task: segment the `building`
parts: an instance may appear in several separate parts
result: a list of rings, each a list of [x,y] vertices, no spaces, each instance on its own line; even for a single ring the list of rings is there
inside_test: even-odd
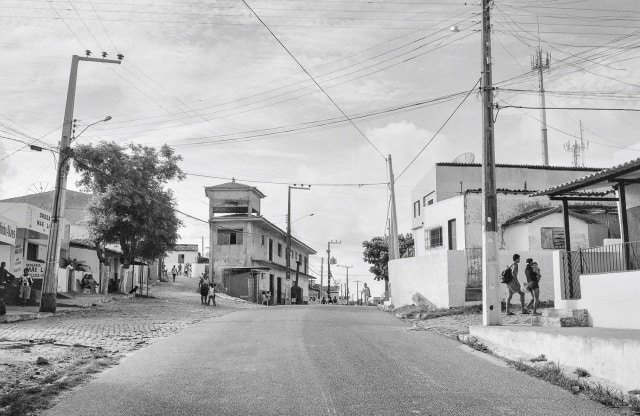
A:
[[[204,268],[199,268],[196,271],[196,267],[200,253],[199,252],[199,246],[196,244],[176,244],[171,251],[168,252],[164,259],[163,264],[169,274],[174,266],[183,276],[186,267],[189,272],[188,277],[200,276],[203,271],[204,273]]]
[[[256,302],[258,302],[263,291],[271,293],[272,304],[286,304],[291,302],[291,289],[298,279],[297,285],[301,288],[303,301],[309,301],[309,291],[309,256],[317,253],[313,249],[295,237],[291,238],[290,280],[286,280],[286,232],[269,221],[260,214],[260,204],[265,195],[256,188],[233,181],[232,182],[205,188],[205,193],[209,200],[210,246],[210,274],[214,281],[230,295]]]
[[[412,229],[414,240],[414,257],[391,261],[389,267],[392,302],[398,306],[411,303],[413,294],[419,292],[438,307],[450,307],[481,301],[482,283],[482,173],[480,164],[438,163],[418,183],[411,193]],[[541,267],[543,275],[552,276],[552,248],[535,248],[530,245],[528,250],[523,250],[522,245],[509,247],[516,239],[514,233],[502,228],[505,223],[513,230],[519,226],[513,220],[526,213],[541,212],[558,207],[560,203],[541,196],[530,197],[534,192],[599,171],[595,168],[557,167],[527,165],[497,164],[496,168],[499,244],[499,263],[501,268],[510,264],[512,255],[517,251],[524,258],[531,257],[537,260]],[[553,286],[549,277],[547,286],[541,286],[541,299],[553,300]],[[539,222],[533,225],[543,229],[549,225]]]

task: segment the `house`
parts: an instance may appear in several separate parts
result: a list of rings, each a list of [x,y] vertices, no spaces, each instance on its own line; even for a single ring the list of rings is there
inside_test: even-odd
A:
[[[589,326],[620,329],[640,329],[640,314],[638,310],[638,300],[640,296],[640,178],[640,158],[629,162],[569,181],[536,193],[536,197],[545,196],[552,200],[561,202],[565,235],[570,236],[565,242],[565,250],[556,252],[553,259],[555,294],[555,307],[566,312],[586,311]],[[575,225],[571,220],[569,202],[577,201],[595,203],[612,202],[617,203],[620,243],[600,244],[590,247],[579,247],[573,240],[573,229]]]
[[[209,199],[210,248],[210,275],[214,281],[230,295],[253,301],[258,302],[263,291],[271,293],[272,304],[286,304],[291,302],[291,288],[297,286],[302,290],[302,300],[309,301],[309,280],[313,278],[309,273],[309,256],[317,253],[313,249],[295,237],[291,238],[289,279],[287,279],[286,261],[287,233],[260,215],[261,201],[265,196],[261,191],[254,187],[232,181],[224,184],[206,187],[204,192]]]
[[[123,264],[121,257],[121,251],[118,244],[108,245],[104,249],[105,263],[100,265],[95,249],[95,243],[91,241],[88,229],[84,223],[87,217],[87,207],[93,195],[66,189],[64,217],[61,221],[60,259],[76,260],[85,270],[81,273],[76,273],[70,267],[58,269],[58,292],[72,292],[80,290],[77,283],[84,273],[91,273],[99,283],[101,293],[106,294],[109,287],[115,284],[119,291],[129,291],[134,287],[149,283],[145,280],[153,275],[151,270],[142,270],[144,265],[139,262],[128,270],[120,271]],[[1,200],[0,204],[8,204],[15,207],[11,210],[27,212],[27,217],[37,215],[46,227],[46,231],[42,228],[41,238],[28,242],[24,249],[27,254],[27,260],[35,256],[42,261],[39,265],[33,264],[35,276],[40,277],[40,268],[44,274],[43,266],[46,253],[50,217],[54,199],[54,191],[48,191]],[[22,208],[22,204],[26,204],[32,208]],[[37,250],[32,246],[38,245]]]
[[[165,256],[163,263],[169,274],[175,265],[177,271],[183,275],[186,267],[189,272],[188,277],[200,276],[204,272],[204,268],[200,268],[196,271],[196,265],[200,254],[199,251],[199,246],[196,244],[176,244]]]
[[[482,289],[482,168],[480,164],[449,163],[438,163],[418,183],[411,193],[412,227],[414,242],[414,257],[390,261],[389,268],[392,303],[398,306],[411,303],[413,294],[419,292],[438,307],[446,308],[480,301]],[[537,259],[543,275],[551,277],[552,273],[552,249],[530,247],[524,251],[521,246],[508,247],[514,233],[503,233],[502,226],[526,212],[539,212],[556,207],[560,204],[542,196],[530,197],[534,192],[599,171],[595,168],[538,166],[532,165],[497,164],[496,169],[498,220],[500,240],[499,262],[501,269],[511,263],[511,257],[516,251],[524,258],[531,257]],[[541,288],[541,300],[553,300],[553,288],[550,283],[547,289]]]

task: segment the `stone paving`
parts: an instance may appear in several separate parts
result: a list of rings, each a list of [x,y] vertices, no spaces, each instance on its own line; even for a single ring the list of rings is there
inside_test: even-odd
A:
[[[482,317],[481,313],[469,313],[467,314],[462,314],[445,316],[423,320],[411,319],[407,319],[407,322],[412,323],[411,329],[416,330],[428,330],[446,336],[457,339],[459,334],[465,334],[469,332],[469,326],[478,325],[482,325]],[[502,321],[503,325],[522,325],[531,326],[531,315],[522,315],[518,313],[509,317],[503,314]]]
[[[196,292],[198,280],[183,278],[174,283],[160,283],[150,288],[149,295],[155,297],[122,299],[114,302],[104,303],[88,308],[80,308],[76,311],[41,319],[0,324],[0,341],[19,341],[46,342],[58,345],[100,347],[105,350],[124,352],[134,350],[156,339],[168,336],[200,321],[231,313],[239,308],[250,308],[259,306],[246,302],[237,300],[223,295],[218,297],[218,306],[208,306],[200,304],[200,295]]]

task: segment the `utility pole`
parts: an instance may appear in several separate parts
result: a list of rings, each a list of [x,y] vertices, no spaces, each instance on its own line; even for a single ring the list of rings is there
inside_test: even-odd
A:
[[[390,234],[389,247],[389,260],[400,259],[399,249],[398,228],[397,222],[395,190],[395,179],[393,171],[391,154],[389,154],[387,159],[389,170],[390,192],[391,201],[390,210],[390,223],[389,230]],[[388,277],[385,281],[385,300],[389,300],[390,298]]]
[[[353,267],[353,266],[340,265],[339,267],[345,268],[346,270],[346,285],[345,294],[347,299],[347,303],[348,305],[349,295],[349,269]]]
[[[324,261],[324,257],[321,257],[321,266],[320,279],[321,277],[320,286],[320,290],[319,297],[322,298],[323,286],[323,271]]]
[[[355,280],[357,286],[356,297],[356,306],[359,306],[360,304],[359,287],[360,280]]]
[[[543,166],[549,166],[548,149],[547,134],[546,111],[545,96],[543,76],[543,71],[550,68],[550,54],[546,53],[546,59],[543,60],[542,51],[539,45],[535,54],[531,59],[531,68],[538,71],[539,79],[540,108],[541,114],[541,134],[542,156]]]
[[[495,170],[495,146],[494,141],[493,98],[491,48],[491,29],[490,14],[493,1],[489,0],[482,0],[482,78],[481,82],[483,127],[483,162],[482,166],[483,184],[482,192],[483,198],[483,325],[501,325],[501,312],[500,289],[498,279],[499,272],[497,251],[497,204]]]
[[[122,55],[118,55],[119,60],[98,59],[89,57],[91,52],[87,51],[87,57],[81,57],[77,55],[72,56],[71,68],[61,138],[52,213],[51,226],[49,233],[45,268],[40,306],[40,312],[56,312],[57,274],[59,256],[58,247],[60,218],[64,218],[64,211],[68,166],[68,161],[71,156],[70,142],[73,131],[73,118],[78,67],[79,61],[87,61],[103,63],[121,64]],[[103,52],[103,58],[107,54]]]
[[[287,225],[286,248],[285,252],[286,256],[286,272],[285,276],[288,283],[290,281],[290,277],[291,247],[291,192],[292,189],[310,190],[310,185],[306,187],[303,185],[297,186],[297,183],[292,186],[288,186],[288,202]]]
[[[327,252],[328,256],[327,265],[327,280],[328,282],[327,295],[330,299],[331,289],[330,285],[331,275],[330,267],[331,263],[331,258],[330,254],[331,250],[331,244],[340,244],[343,242],[335,240],[332,240],[328,242],[328,247]]]

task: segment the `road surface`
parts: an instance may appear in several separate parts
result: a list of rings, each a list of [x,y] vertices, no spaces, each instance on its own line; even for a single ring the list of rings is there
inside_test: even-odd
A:
[[[247,309],[204,321],[173,336],[162,339],[124,359],[120,365],[108,370],[86,386],[69,394],[55,407],[43,414],[50,415],[323,415],[577,415],[614,415],[616,411],[521,373],[484,354],[473,351],[457,342],[430,332],[409,331],[405,323],[374,308],[338,306],[282,306]]]

